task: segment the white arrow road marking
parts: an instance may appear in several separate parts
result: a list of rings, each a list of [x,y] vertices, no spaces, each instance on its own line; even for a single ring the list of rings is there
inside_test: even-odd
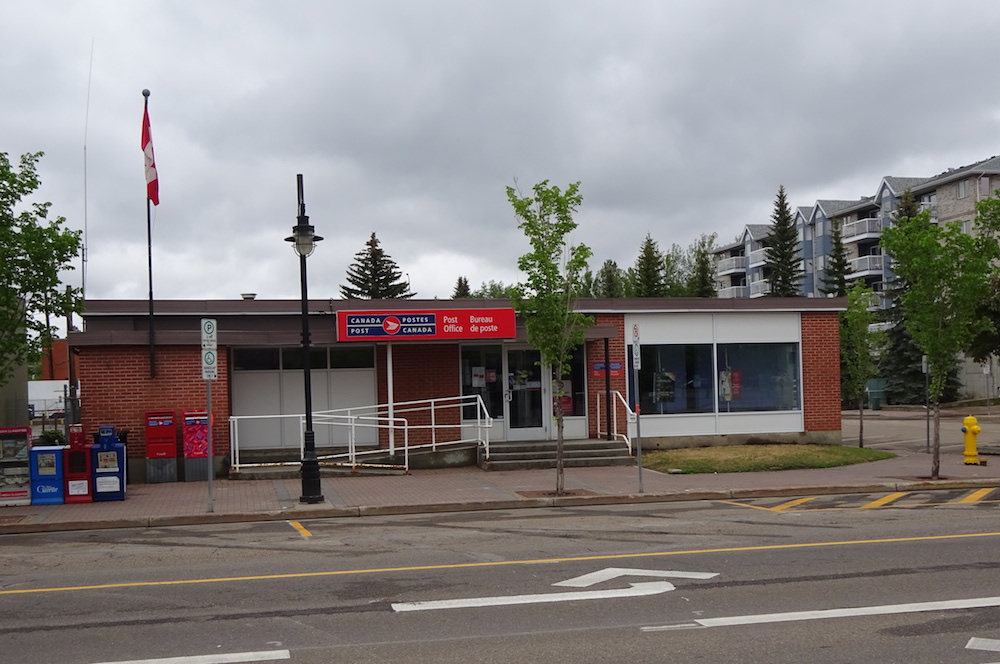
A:
[[[966,649],[971,649],[991,651],[995,651],[1000,652],[1000,640],[972,637],[966,645]]]
[[[281,660],[290,659],[290,652],[286,650],[278,650],[274,651],[266,651],[220,654],[195,656],[109,662],[97,663],[100,664],[224,664]]]
[[[624,568],[607,568],[602,570],[577,577],[568,580],[555,583],[554,586],[573,587],[586,587],[623,576],[642,576],[664,578],[707,579],[715,577],[718,573],[649,570]]]
[[[398,612],[428,610],[462,608],[573,601],[653,595],[673,590],[673,584],[663,581],[632,583],[631,588],[597,591],[586,591],[507,596],[412,602],[408,603],[392,603],[392,609]]]
[[[392,604],[392,608],[397,612],[408,611],[461,608],[559,602],[645,596],[671,591],[675,588],[671,583],[663,581],[632,583],[630,588],[599,591],[587,591],[460,599],[424,601]],[[709,579],[719,574],[711,573],[650,570],[622,568],[608,568],[553,584],[554,586],[583,588],[624,576],[639,576],[663,578]]]
[[[645,627],[641,631],[663,631],[698,625],[705,627],[731,626],[821,619],[894,614],[974,608],[995,607],[1000,606],[1000,597],[980,598],[888,605],[819,610],[796,612],[748,615],[716,618],[698,619],[682,625],[672,625]]]

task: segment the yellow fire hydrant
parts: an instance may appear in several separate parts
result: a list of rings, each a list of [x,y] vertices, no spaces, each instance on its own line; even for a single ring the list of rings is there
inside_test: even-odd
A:
[[[961,430],[964,435],[964,461],[965,465],[985,465],[985,460],[978,459],[977,452],[977,436],[982,430],[978,423],[978,419],[971,415],[963,419],[963,426]]]

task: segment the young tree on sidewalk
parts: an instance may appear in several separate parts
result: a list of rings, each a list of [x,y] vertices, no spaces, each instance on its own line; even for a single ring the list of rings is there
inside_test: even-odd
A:
[[[529,240],[532,250],[519,258],[518,266],[528,279],[518,285],[512,299],[519,316],[524,320],[529,342],[541,353],[541,365],[551,367],[555,389],[554,407],[557,432],[556,459],[556,495],[564,494],[563,448],[564,444],[564,416],[562,401],[565,374],[570,370],[569,363],[573,351],[582,345],[586,329],[593,324],[593,319],[573,310],[573,303],[581,276],[593,252],[585,245],[567,246],[566,236],[578,226],[572,217],[582,202],[578,183],[570,184],[564,192],[557,186],[550,186],[547,180],[534,185],[532,196],[523,196],[515,187],[507,187],[507,195],[520,222],[518,226]]]
[[[940,474],[940,403],[946,379],[958,353],[969,346],[976,335],[990,326],[989,320],[977,311],[977,305],[987,298],[990,278],[994,271],[993,261],[1000,257],[995,228],[988,223],[977,225],[979,235],[975,237],[964,233],[960,222],[951,222],[942,227],[931,222],[929,211],[922,211],[906,222],[883,231],[882,246],[893,256],[895,273],[907,281],[908,287],[899,300],[903,316],[903,323],[917,345],[927,355],[934,425],[931,479],[938,479]]]
[[[859,410],[859,432],[858,447],[864,447],[864,404],[865,388],[869,380],[875,376],[877,364],[876,351],[882,344],[883,333],[872,331],[870,326],[875,322],[874,308],[877,304],[877,295],[861,282],[857,282],[847,291],[848,303],[847,310],[841,313],[840,340],[842,374],[841,379],[843,396],[846,403],[856,403]]]

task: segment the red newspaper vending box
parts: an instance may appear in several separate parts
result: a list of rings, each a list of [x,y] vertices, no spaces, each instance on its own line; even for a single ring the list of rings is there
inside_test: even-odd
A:
[[[88,443],[81,424],[71,424],[69,434],[69,446],[64,451],[63,469],[65,486],[64,498],[66,504],[75,503],[92,502],[93,496],[91,488],[92,478],[91,444]]]
[[[146,451],[146,482],[151,483],[177,482],[177,429],[174,411],[152,411],[146,413],[145,437]]]
[[[209,414],[205,411],[184,411],[183,418],[184,481],[207,481],[209,476],[211,460],[209,456],[208,444]]]

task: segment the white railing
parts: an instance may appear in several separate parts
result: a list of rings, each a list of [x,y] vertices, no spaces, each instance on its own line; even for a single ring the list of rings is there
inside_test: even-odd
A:
[[[752,251],[749,256],[749,261],[748,265],[751,266],[760,265],[766,263],[767,253],[766,247],[758,250]]]
[[[636,423],[636,416],[622,394],[618,391],[611,391],[613,404],[609,421],[610,433],[613,438],[624,441],[632,455],[632,443],[628,433],[628,424]],[[601,429],[602,415],[602,405],[606,404],[608,392],[599,392],[595,395],[597,422],[597,433],[599,438],[608,436],[609,431]],[[620,406],[624,408],[626,421],[625,434],[618,431],[618,413],[620,408],[614,406]]]
[[[855,273],[874,271],[881,272],[883,268],[883,255],[869,255],[850,260],[851,271]]]
[[[736,256],[727,258],[718,261],[717,266],[717,273],[721,274],[730,271],[745,270],[747,266],[747,258],[744,256]]]
[[[846,239],[860,235],[868,234],[881,235],[882,223],[880,218],[867,218],[845,224],[843,225],[843,238]]]
[[[435,452],[439,446],[475,443],[483,446],[487,459],[490,451],[489,430],[494,422],[480,395],[461,396],[313,412],[314,431],[324,426],[346,434],[347,441],[334,444],[333,448],[344,448],[344,451],[318,457],[328,465],[344,463],[357,467],[361,458],[388,454],[395,456],[400,437],[405,470],[409,469],[409,455],[411,450],[430,449]],[[305,414],[287,415],[230,416],[230,438],[233,469],[266,466],[299,466],[299,461],[260,463],[243,463],[241,459],[240,442],[240,426],[250,427],[263,420],[298,420],[300,427],[299,458],[304,450]],[[388,447],[367,443],[359,450],[358,431],[376,430],[376,441],[384,431]],[[426,430],[430,432],[430,443],[411,444],[411,432]],[[459,410],[459,417],[447,423],[441,423],[441,411]],[[469,407],[475,408],[475,418],[462,418],[462,410]],[[462,438],[462,429],[475,428],[476,437]],[[458,436],[441,436],[442,431],[447,429],[460,431]],[[413,419],[430,422],[425,424],[413,424]],[[415,418],[418,413],[427,413]]]
[[[746,298],[748,295],[748,286],[733,286],[731,287],[719,288],[717,291],[717,298]]]
[[[750,293],[751,297],[756,296],[769,294],[771,291],[771,284],[767,279],[750,283]]]

